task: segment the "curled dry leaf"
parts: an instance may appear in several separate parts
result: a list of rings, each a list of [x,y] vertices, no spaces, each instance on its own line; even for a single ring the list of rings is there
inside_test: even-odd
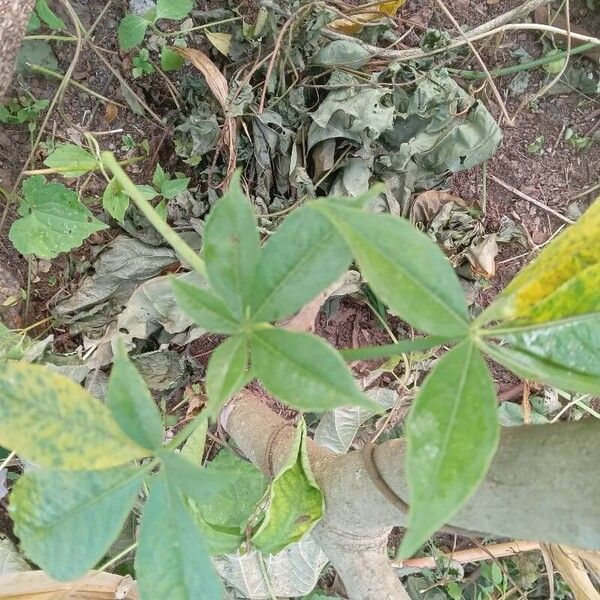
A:
[[[436,190],[428,190],[418,195],[413,204],[411,210],[411,221],[414,223],[420,223],[428,226],[434,218],[439,212],[443,205],[449,202],[452,202],[459,206],[466,206],[464,200],[447,192]]]
[[[234,118],[228,115],[228,102],[229,86],[227,80],[210,58],[200,50],[194,48],[170,46],[169,49],[181,56],[193,64],[203,75],[211,91],[223,110],[223,114],[225,118],[225,125],[222,131],[222,143],[228,147],[229,153],[228,165],[226,178],[223,185],[227,186],[236,166],[237,160],[236,137],[237,124]]]
[[[384,17],[393,17],[406,0],[385,0],[378,3],[369,3],[361,11],[361,7],[357,7],[357,13],[350,16],[348,19],[344,18],[337,19],[329,24],[329,28],[345,34],[352,34],[360,32],[363,28],[363,24],[369,23],[380,19]]]

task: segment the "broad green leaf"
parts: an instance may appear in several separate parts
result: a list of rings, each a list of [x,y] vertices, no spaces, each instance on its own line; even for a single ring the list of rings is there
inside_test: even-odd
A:
[[[469,331],[467,307],[461,286],[448,261],[439,248],[424,234],[418,231],[407,221],[388,215],[370,213],[320,201],[317,206],[331,221],[345,238],[358,262],[363,274],[377,295],[396,313],[416,328],[436,335],[463,336]]]
[[[160,189],[162,185],[166,180],[166,176],[165,172],[160,163],[157,163],[152,179],[152,184],[158,189]]]
[[[138,46],[143,42],[147,29],[150,24],[148,20],[133,14],[128,14],[120,21],[118,29],[118,38],[121,49],[128,51]]]
[[[182,67],[186,60],[181,56],[177,54],[167,46],[163,46],[161,52],[161,68],[165,71],[173,71],[178,69]]]
[[[10,498],[10,511],[15,524],[15,531],[27,556],[56,580],[70,580],[82,576],[102,558],[121,530],[127,516],[131,510],[146,474],[144,470],[125,468],[116,468],[97,471],[69,471],[45,469],[38,469],[21,476],[15,485]]]
[[[177,488],[180,492],[194,500],[207,500],[212,498],[230,485],[235,479],[234,475],[225,471],[211,470],[197,466],[188,459],[179,454],[165,449],[158,454],[163,465],[168,482],[173,488]]]
[[[442,356],[426,379],[413,405],[406,427],[407,439],[406,473],[409,490],[410,509],[408,519],[408,531],[402,543],[401,551],[404,557],[413,554],[432,532],[444,524],[471,495],[485,476],[497,446],[499,430],[497,421],[496,400],[493,383],[485,362],[472,342],[466,341]]]
[[[208,419],[203,419],[185,442],[180,451],[181,455],[196,464],[200,464],[203,458],[208,428]]]
[[[45,159],[44,163],[47,167],[60,170],[60,174],[65,177],[78,177],[97,168],[98,162],[96,158],[88,151],[76,145],[67,143],[58,145],[54,151]]]
[[[135,186],[145,199],[149,201],[154,199],[158,194],[158,193],[152,186],[148,185],[144,185],[140,184]]]
[[[116,179],[112,179],[105,189],[102,200],[103,209],[107,211],[113,218],[120,222],[123,222],[124,216],[129,206],[129,198]]]
[[[519,273],[500,295],[497,300],[486,312],[494,318],[515,319],[525,322],[543,322],[599,310],[597,287],[600,280],[600,200],[596,200],[578,221],[542,250],[538,257]]]
[[[66,252],[81,245],[88,236],[97,231],[108,228],[107,225],[94,218],[92,214],[79,200],[76,193],[58,183],[46,183],[44,176],[38,175],[24,180],[22,188],[24,197],[18,211],[21,218],[14,222],[9,233],[9,238],[17,250],[23,254],[33,254],[41,258],[53,258],[62,252]]]
[[[274,328],[255,332],[251,338],[251,362],[253,370],[268,390],[284,402],[303,411],[316,410],[324,410],[340,406],[356,405],[379,412],[380,408],[361,393],[349,370],[338,353],[322,339],[310,334],[294,332]]]
[[[171,487],[164,473],[159,473],[151,483],[149,496],[144,509],[139,532],[138,545],[135,561],[135,569],[141,598],[177,600],[221,599],[223,595],[221,584],[212,564],[200,527],[190,514],[188,507],[178,490]]]
[[[0,365],[0,445],[7,447],[35,463],[44,466],[66,469],[103,469],[127,463],[133,460],[148,456],[149,452],[128,439],[111,416],[108,408],[89,394],[86,390],[69,379],[42,366],[24,363],[10,362]]]
[[[36,0],[35,10],[40,19],[53,30],[59,30],[66,29],[65,23],[51,10],[46,0]]]
[[[170,200],[175,198],[178,195],[187,189],[187,187],[190,181],[190,178],[174,178],[176,179],[164,180],[159,189],[162,196]]]
[[[276,321],[292,314],[301,308],[339,278],[347,270],[352,257],[344,240],[327,218],[309,207],[303,207],[288,217],[270,238],[262,250],[256,276],[255,290],[252,308],[253,318],[257,321]]]
[[[220,333],[234,333],[240,328],[237,320],[223,301],[204,289],[192,284],[174,278],[172,282],[174,296],[181,310],[198,325],[213,332]]]
[[[264,554],[275,554],[291,543],[298,541],[313,528],[323,515],[324,507],[324,495],[314,479],[308,458],[306,436],[306,425],[302,419],[298,424],[295,438],[286,463],[275,477],[269,488],[264,518],[250,541]]]
[[[113,416],[125,434],[142,447],[154,450],[160,448],[163,440],[163,431],[161,414],[147,386],[139,372],[130,360],[122,344],[119,344],[107,387],[106,402],[111,411]]]
[[[203,252],[206,262],[208,277],[212,287],[227,303],[236,317],[242,317],[246,308],[250,303],[252,288],[254,284],[256,267],[259,256],[259,239],[254,212],[242,190],[238,173],[232,180],[228,191],[212,209],[206,222],[203,243]]]
[[[238,335],[229,338],[220,345],[212,354],[209,361],[206,374],[206,389],[209,400],[207,408],[211,416],[216,416],[222,405],[242,387],[247,377],[249,353],[247,336]]]
[[[192,9],[193,7],[193,0],[157,0],[156,11],[156,17],[159,18],[178,20],[185,18]]]
[[[482,347],[486,354],[515,373],[526,379],[543,382],[568,391],[600,395],[600,378],[597,373],[585,372],[577,362],[577,356],[575,349],[571,355],[568,349],[569,340],[553,340],[549,339],[547,348],[538,354],[518,347],[497,346],[489,344]],[[589,368],[590,362],[594,360],[594,355],[588,352],[582,359],[582,366]],[[575,364],[574,368],[567,365],[560,364],[557,359],[565,360],[565,352],[568,356],[566,363]],[[566,333],[573,340],[573,332],[571,331]],[[536,344],[533,348],[538,351],[540,347]],[[581,342],[576,340],[575,345],[579,346]],[[596,358],[595,371],[598,369]]]

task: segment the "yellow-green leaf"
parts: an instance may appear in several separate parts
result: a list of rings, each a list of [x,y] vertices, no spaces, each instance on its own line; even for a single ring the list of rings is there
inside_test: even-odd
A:
[[[600,310],[600,295],[597,291],[600,280],[600,198],[590,207],[577,223],[569,228],[544,249],[536,259],[521,271],[486,312],[494,318],[513,319],[530,323],[539,323]]]
[[[231,34],[219,32],[212,32],[206,29],[205,35],[212,45],[222,54],[228,58],[231,46],[231,41],[232,37]]]
[[[15,362],[0,364],[0,445],[15,451],[26,458],[40,465],[59,468],[80,470],[103,469],[123,464],[147,456],[148,452],[126,437],[105,406],[93,397],[83,388],[66,377],[38,365]]]
[[[263,520],[251,539],[253,543],[263,554],[275,554],[291,543],[298,541],[313,528],[323,515],[324,507],[324,496],[313,477],[309,462],[306,444],[306,426],[302,419],[297,427],[295,439],[286,463],[274,479],[268,491],[268,502]]]

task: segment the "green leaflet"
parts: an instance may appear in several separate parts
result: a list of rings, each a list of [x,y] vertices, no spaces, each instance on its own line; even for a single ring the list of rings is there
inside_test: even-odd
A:
[[[482,350],[494,360],[524,378],[536,381],[542,380],[551,385],[568,391],[600,395],[600,377],[595,373],[586,373],[577,365],[573,368],[554,361],[565,359],[571,364],[578,359],[576,354],[565,356],[565,351],[568,352],[568,345],[563,345],[562,340],[549,340],[549,344],[545,351],[537,355],[525,349],[487,344],[482,346]],[[594,354],[583,356],[582,363],[589,365],[589,361],[594,359]],[[558,354],[551,354],[552,350]],[[568,332],[569,336],[574,332]]]
[[[109,227],[93,217],[92,213],[79,201],[77,194],[59,183],[46,183],[46,179],[39,174],[24,180],[22,188],[24,198],[18,210],[21,217],[13,223],[9,233],[9,238],[17,250],[23,254],[32,254],[44,258],[53,258],[62,252],[66,252],[80,245],[92,233]]]
[[[121,49],[128,51],[139,45],[143,42],[147,29],[150,24],[150,21],[134,14],[128,14],[119,22],[118,33],[118,38]]]
[[[274,479],[269,488],[263,521],[253,535],[251,541],[263,554],[275,554],[291,543],[299,541],[321,519],[324,509],[324,496],[313,477],[308,457],[306,443],[306,425],[302,419],[297,426],[295,439],[286,462]]]
[[[224,302],[206,290],[195,285],[185,282],[180,279],[173,279],[172,283],[174,296],[181,310],[199,326],[216,333],[235,333],[239,328],[238,322]]]
[[[176,20],[184,19],[193,7],[193,0],[157,0],[156,11],[156,15],[157,19],[162,18]]]
[[[213,351],[208,364],[206,375],[206,389],[209,400],[207,408],[211,416],[216,416],[222,405],[238,391],[247,379],[249,354],[248,339],[245,335],[238,335],[229,338],[220,345]]]
[[[206,221],[203,243],[203,254],[206,261],[208,276],[211,286],[219,296],[223,298],[237,318],[243,317],[246,309],[250,304],[256,269],[259,258],[259,238],[254,213],[241,188],[238,173],[232,180],[227,192],[212,209]]]
[[[135,561],[135,569],[141,597],[147,600],[197,600],[201,598],[220,600],[223,596],[222,586],[212,564],[201,530],[190,514],[188,507],[178,490],[169,485],[168,480],[164,473],[159,473],[151,482],[149,496],[145,506],[139,531],[138,546]]]
[[[465,336],[469,328],[466,302],[459,282],[448,261],[439,248],[424,234],[415,229],[409,222],[389,215],[376,214],[321,201],[314,205],[327,216],[345,238],[358,262],[363,274],[377,295],[397,314],[418,329],[437,335]]]
[[[252,313],[256,321],[277,321],[296,312],[328,286],[334,282],[346,271],[351,260],[350,252],[344,240],[331,224],[326,217],[307,206],[292,213],[269,239],[261,253],[256,279]]]
[[[130,360],[122,344],[119,344],[107,388],[106,402],[118,424],[126,435],[144,448],[155,450],[161,447],[163,439],[163,431],[161,414],[146,384],[138,371]]]
[[[84,389],[66,377],[53,372],[42,366],[24,363],[10,362],[0,365],[0,445],[7,447],[39,465],[67,469],[103,469],[123,464],[149,455],[150,453],[125,436],[111,415],[107,407],[93,397]]]
[[[194,500],[205,500],[210,499],[219,494],[235,480],[235,475],[223,470],[219,471],[206,469],[194,464],[187,458],[169,450],[165,449],[158,454],[164,468],[164,472],[170,486]]]
[[[402,543],[402,556],[412,555],[432,532],[444,524],[475,490],[484,477],[496,449],[498,438],[495,391],[487,366],[472,342],[466,341],[442,356],[426,379],[413,405],[407,424],[406,474],[408,483],[410,508],[407,533]]]
[[[294,332],[273,328],[255,332],[251,338],[251,358],[253,371],[269,391],[290,406],[306,411],[313,410],[324,410],[340,406],[357,405],[380,412],[380,407],[366,398],[359,389],[349,370],[338,353],[322,339],[310,334]]]
[[[35,11],[41,20],[53,30],[61,30],[66,28],[65,23],[58,17],[55,14],[48,5],[47,0],[36,0]]]
[[[61,144],[45,159],[44,163],[47,167],[60,170],[61,175],[65,177],[78,177],[90,171],[92,171],[98,167],[98,162],[94,156],[86,150],[74,144]]]
[[[107,186],[103,194],[102,201],[103,209],[109,213],[113,218],[120,222],[123,222],[124,216],[129,206],[129,196],[125,193],[117,180],[113,178]]]
[[[120,531],[135,501],[145,475],[145,470],[126,468],[116,468],[97,471],[70,471],[40,469],[24,474],[16,483],[10,498],[10,509],[16,533],[27,556],[56,580],[70,580],[82,576],[102,558]]]

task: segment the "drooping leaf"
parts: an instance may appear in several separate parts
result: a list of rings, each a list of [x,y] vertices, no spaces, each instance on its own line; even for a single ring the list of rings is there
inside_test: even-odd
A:
[[[58,62],[50,44],[45,40],[33,39],[35,40],[25,40],[22,45],[17,56],[16,69],[16,73],[25,73],[29,74],[33,73],[32,69],[27,65],[33,64],[44,67],[51,70],[56,70],[58,67]]]
[[[213,288],[226,302],[236,317],[242,317],[245,309],[250,303],[253,284],[259,257],[259,238],[254,214],[249,202],[241,189],[239,173],[232,180],[228,191],[212,209],[206,222],[203,244],[203,252],[206,262],[209,280]]]
[[[148,20],[134,14],[128,14],[120,21],[118,29],[118,38],[121,49],[128,51],[138,46],[143,42],[147,29],[150,24]]]
[[[60,174],[65,177],[78,177],[97,168],[98,162],[96,158],[86,150],[74,144],[67,143],[58,145],[54,151],[45,159],[44,164],[47,167],[60,170]]]
[[[276,554],[292,543],[297,542],[314,527],[321,518],[324,510],[324,496],[313,477],[306,445],[306,425],[302,419],[297,426],[295,438],[285,464],[277,474],[269,487],[267,504],[262,522],[251,538],[252,543],[264,554]]]
[[[94,398],[83,388],[67,378],[39,365],[14,362],[0,364],[0,445],[7,447],[39,465],[64,469],[103,469],[127,463],[133,460],[148,456],[148,452],[126,437],[103,404]]]
[[[65,24],[50,8],[48,4],[47,0],[36,0],[35,10],[40,19],[53,30],[61,30],[66,28]]]
[[[498,297],[496,301],[486,312],[496,318],[518,320],[525,323],[538,323],[598,311],[600,307],[597,291],[597,286],[600,279],[600,201],[596,200],[576,223],[561,234],[551,243],[545,247],[535,260],[519,273]]]
[[[238,335],[229,338],[218,347],[212,354],[207,367],[206,378],[206,389],[209,400],[207,408],[211,416],[216,416],[221,406],[241,388],[247,376],[248,362],[249,357],[248,338],[242,335]]]
[[[53,258],[62,252],[66,252],[81,245],[84,239],[95,232],[107,228],[107,225],[94,218],[91,213],[79,200],[76,193],[58,183],[46,183],[46,179],[39,174],[24,181],[22,189],[24,198],[18,210],[21,217],[13,223],[9,233],[9,238],[21,254],[33,254],[42,258]]]
[[[204,289],[178,279],[173,279],[172,283],[174,295],[180,308],[198,325],[216,333],[234,333],[239,327],[236,317],[231,312],[228,306],[220,299]]]
[[[222,587],[211,561],[201,530],[190,514],[187,506],[178,490],[171,487],[164,473],[160,473],[152,480],[149,496],[145,506],[139,531],[138,546],[135,561],[135,569],[141,597],[174,600],[198,600],[198,598],[222,599]]]
[[[224,470],[207,469],[194,464],[187,458],[179,454],[165,449],[158,454],[163,465],[166,477],[171,487],[176,488],[182,493],[194,500],[203,501],[210,500],[232,484],[235,480],[235,475]]]
[[[360,391],[350,372],[339,354],[322,339],[310,334],[294,332],[275,328],[255,332],[251,339],[251,362],[253,370],[268,390],[287,404],[302,410],[324,410],[341,406],[357,405],[365,408],[378,410],[377,405],[368,400]]]
[[[406,474],[408,483],[410,508],[408,520],[408,531],[402,543],[401,551],[405,557],[414,553],[430,534],[447,521],[475,490],[486,474],[497,445],[498,427],[494,386],[485,362],[472,342],[466,341],[444,355],[439,361],[426,379],[413,405],[407,424]]]
[[[106,186],[102,199],[102,206],[113,218],[120,222],[122,222],[129,205],[129,197],[123,190],[119,183],[115,178]]]
[[[197,512],[196,516],[206,538],[211,554],[223,554],[235,551],[244,540],[247,521],[253,513],[257,504],[263,496],[267,485],[266,479],[260,471],[251,463],[242,459],[229,450],[224,448],[207,466],[205,470],[217,473],[223,472],[233,476],[228,486],[221,487],[216,495],[209,497],[198,498],[194,507]]]
[[[145,475],[143,470],[127,468],[116,468],[97,471],[71,471],[40,469],[29,472],[19,478],[11,495],[11,514],[15,524],[15,531],[27,556],[57,580],[69,580],[82,576],[101,559],[119,533],[133,505]]]
[[[358,262],[363,274],[377,295],[396,313],[415,327],[429,333],[452,336],[464,336],[468,330],[467,306],[461,286],[448,261],[439,249],[428,237],[411,226],[407,221],[388,215],[368,213],[356,209],[327,204],[321,201],[318,206],[345,238]]]
[[[119,344],[110,376],[106,396],[106,402],[111,411],[113,416],[125,434],[142,447],[155,450],[161,447],[163,436],[163,431],[161,414],[146,384],[138,371],[130,360],[122,344]]]
[[[252,313],[256,321],[276,321],[294,313],[311,300],[321,291],[334,282],[345,272],[351,260],[349,249],[341,236],[324,216],[309,207],[303,207],[288,217],[271,237],[261,252],[259,265],[257,270]]]
[[[176,20],[182,19],[193,9],[193,0],[157,0],[156,13],[157,18],[162,18]]]

